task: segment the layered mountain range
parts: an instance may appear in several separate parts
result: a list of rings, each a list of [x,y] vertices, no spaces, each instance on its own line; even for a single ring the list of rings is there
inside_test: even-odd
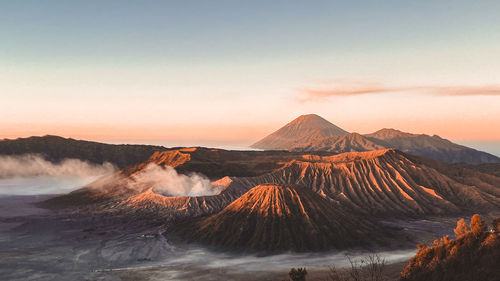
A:
[[[255,143],[250,147],[268,150],[313,151],[326,151],[335,153],[368,151],[392,148],[411,154],[450,163],[468,163],[472,164],[489,163],[500,163],[500,158],[493,155],[453,143],[436,135],[432,136],[424,134],[412,134],[393,129],[382,129],[374,133],[362,135],[357,133],[349,133],[319,116],[314,114],[300,116],[275,132]]]
[[[143,220],[149,220],[174,226],[173,233],[181,240],[220,247],[224,249],[264,251],[269,252],[292,250],[297,251],[313,251],[324,249],[369,246],[363,242],[353,243],[352,236],[360,239],[369,232],[375,237],[403,237],[395,231],[384,232],[376,220],[383,218],[420,218],[428,216],[467,214],[474,212],[498,212],[500,208],[500,177],[464,166],[448,164],[433,160],[410,155],[393,149],[325,155],[310,153],[231,151],[201,148],[184,148],[154,153],[147,161],[121,170],[114,175],[99,180],[84,188],[48,201],[49,206],[85,206],[101,210],[113,212]],[[181,173],[204,172],[212,181],[212,185],[220,187],[220,193],[209,196],[170,196],[157,192],[147,182],[140,185],[130,184],[138,176],[147,172],[147,167],[153,163],[159,167],[173,167]],[[394,240],[374,238],[371,242],[377,245],[390,245]],[[314,237],[318,239],[317,243],[305,243]],[[361,228],[352,221],[362,223],[367,228]],[[298,236],[289,236],[293,228]],[[368,224],[361,218],[366,218],[374,222]],[[305,228],[297,231],[297,225]]]
[[[325,119],[315,116],[303,116],[299,125],[295,124],[274,136],[274,145],[293,142],[294,149],[265,151],[231,151],[198,147],[169,149],[159,147],[110,145],[52,137],[32,138],[0,142],[0,148],[12,155],[24,152],[34,152],[55,160],[75,157],[91,162],[112,161],[123,168],[113,174],[101,178],[83,188],[47,201],[44,206],[55,208],[71,208],[94,214],[117,216],[122,220],[130,220],[165,225],[176,241],[201,244],[229,250],[274,252],[285,251],[313,251],[333,249],[378,247],[407,243],[406,235],[399,230],[388,228],[377,221],[395,218],[425,218],[429,216],[452,216],[479,212],[498,214],[500,209],[500,181],[498,164],[485,164],[479,165],[447,163],[415,155],[415,147],[432,146],[434,155],[485,155],[467,148],[461,148],[462,154],[435,143],[450,144],[439,137],[410,134],[386,129],[370,135],[350,134],[337,127],[330,127]],[[175,169],[176,173],[187,177],[195,173],[218,192],[214,195],[194,196],[171,194],[157,189],[158,180],[150,179],[152,166],[158,172]],[[409,152],[388,148],[388,143],[397,144]],[[310,137],[300,137],[302,131],[308,132]],[[318,147],[325,144],[325,150],[306,146]],[[129,152],[122,155],[121,151],[131,148]],[[349,150],[341,154],[336,150]],[[324,128],[312,129],[317,125]]]

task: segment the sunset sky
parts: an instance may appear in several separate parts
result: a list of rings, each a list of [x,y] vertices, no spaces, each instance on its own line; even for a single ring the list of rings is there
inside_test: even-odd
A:
[[[367,1],[101,1],[0,1],[0,139],[50,134],[109,142],[155,143],[168,145],[247,146],[302,114],[316,113],[349,132],[369,133],[385,127],[416,133],[434,134],[500,155],[500,1]]]

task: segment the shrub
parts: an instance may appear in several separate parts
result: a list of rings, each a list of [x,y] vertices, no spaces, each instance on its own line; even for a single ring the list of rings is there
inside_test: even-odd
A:
[[[467,227],[467,225],[464,219],[463,218],[458,221],[457,222],[457,226],[454,231],[455,234],[457,238],[467,233],[468,232]]]
[[[293,281],[305,281],[306,279],[307,272],[306,268],[296,268],[298,269],[292,268],[289,273],[290,279]]]
[[[487,229],[486,225],[482,219],[478,214],[475,214],[471,219],[470,228],[472,233],[478,234],[486,231]]]

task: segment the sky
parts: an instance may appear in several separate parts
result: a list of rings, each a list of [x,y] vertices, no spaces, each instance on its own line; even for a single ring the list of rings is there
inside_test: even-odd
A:
[[[500,155],[500,1],[367,1],[188,1],[131,1],[93,0],[0,1],[0,139],[49,134],[108,142],[150,143],[170,145],[247,146],[302,114],[315,113],[350,132],[369,133],[382,128],[394,128],[409,132],[434,134]]]

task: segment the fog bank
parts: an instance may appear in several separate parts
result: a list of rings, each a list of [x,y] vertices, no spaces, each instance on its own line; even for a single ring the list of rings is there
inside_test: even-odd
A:
[[[80,177],[70,176],[36,176],[34,177],[30,177],[0,178],[0,196],[9,195],[32,195],[55,194],[65,194],[82,187],[96,180],[99,176]]]
[[[115,166],[107,162],[101,165],[89,163],[78,159],[65,159],[58,163],[53,163],[48,161],[37,155],[27,154],[28,155],[11,156],[0,155],[0,178],[20,178],[25,177],[48,176],[56,177],[60,176],[67,177],[93,177],[111,173],[116,170]]]

